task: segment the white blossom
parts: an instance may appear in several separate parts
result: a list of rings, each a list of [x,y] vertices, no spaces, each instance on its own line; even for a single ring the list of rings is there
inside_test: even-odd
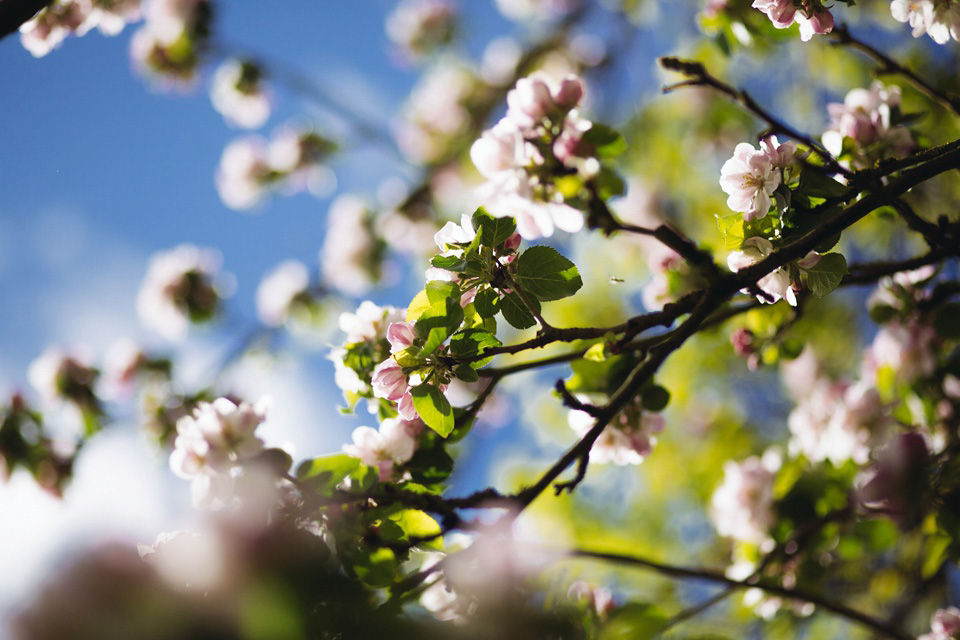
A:
[[[771,449],[762,457],[752,456],[739,463],[731,460],[724,463],[724,481],[712,495],[710,515],[719,534],[740,541],[761,545],[769,540],[768,531],[774,522],[773,503],[773,482],[780,465],[779,455]]]
[[[411,421],[400,418],[382,420],[378,430],[365,426],[357,427],[352,434],[353,444],[343,445],[343,451],[349,455],[357,458],[365,465],[377,467],[381,481],[389,481],[395,479],[395,467],[409,461],[415,452],[417,443],[416,438],[424,426],[419,420]]]
[[[327,231],[320,253],[321,269],[325,282],[338,290],[351,295],[362,295],[372,287],[380,272],[379,257],[379,240],[373,236],[372,220],[366,204],[360,198],[348,194],[339,196],[331,205],[327,217]]]
[[[224,62],[216,71],[211,81],[210,95],[214,108],[223,115],[227,122],[233,126],[249,129],[260,128],[270,116],[270,101],[263,88],[263,84],[260,78],[261,70],[251,63],[232,59]]]
[[[143,324],[169,340],[178,340],[184,336],[192,319],[205,320],[212,316],[217,309],[220,295],[214,281],[218,275],[221,259],[219,253],[211,249],[202,249],[186,243],[169,250],[157,253],[151,258],[146,275],[137,296],[137,312]]]
[[[931,37],[937,44],[946,44],[951,38],[956,41],[960,39],[960,5],[954,0],[892,0],[891,5],[891,15],[898,21],[902,23],[908,23],[912,30],[913,37],[918,37],[925,33]]]
[[[403,154],[413,162],[428,163],[441,159],[454,139],[465,131],[469,121],[469,115],[464,105],[475,89],[476,81],[472,73],[463,64],[445,59],[438,62],[427,70],[411,93],[400,114],[400,118],[393,123],[394,136]]]
[[[608,424],[590,450],[590,461],[599,464],[614,464],[620,466],[635,464],[640,464],[649,453],[656,442],[655,434],[661,432],[664,426],[664,419],[660,414],[640,412],[624,411]],[[585,436],[595,424],[595,419],[584,411],[573,410],[568,413],[568,425],[580,437]]]
[[[765,217],[773,203],[772,196],[775,190],[780,186],[782,177],[781,173],[771,160],[770,155],[762,148],[758,150],[748,143],[741,143],[736,146],[734,156],[725,162],[721,169],[720,187],[728,194],[727,205],[731,210],[743,213],[746,221]]]
[[[399,310],[391,306],[379,306],[370,301],[363,301],[354,313],[346,312],[340,315],[339,322],[340,327],[346,334],[346,344],[385,339],[387,330],[392,323],[404,321],[405,310]]]
[[[309,286],[309,273],[307,268],[302,262],[295,260],[289,260],[280,264],[264,276],[257,289],[256,298],[257,311],[261,322],[270,326],[278,326],[284,323],[297,299],[305,293]]]
[[[388,15],[385,26],[388,37],[410,57],[416,59],[447,43],[453,37],[455,14],[453,6],[445,0],[404,0]]]

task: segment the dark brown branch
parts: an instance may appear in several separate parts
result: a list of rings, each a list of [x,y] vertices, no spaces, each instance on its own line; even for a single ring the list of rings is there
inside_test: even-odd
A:
[[[41,10],[51,4],[53,0],[0,0],[0,39],[14,33]]]
[[[572,551],[572,556],[609,561],[617,564],[638,567],[651,570],[671,578],[682,579],[698,579],[726,585],[734,589],[744,589],[757,588],[774,595],[808,602],[863,626],[883,636],[897,640],[913,640],[912,637],[891,624],[870,615],[843,605],[828,597],[802,589],[788,588],[768,581],[739,581],[728,577],[719,570],[671,565],[638,556],[631,556],[620,554],[581,549]]]
[[[951,93],[945,92],[938,89],[917,74],[867,43],[853,36],[845,25],[837,25],[830,35],[837,39],[836,45],[846,46],[863,53],[874,60],[879,65],[878,74],[900,75],[909,81],[921,92],[929,98],[954,113],[960,115],[960,98]]]

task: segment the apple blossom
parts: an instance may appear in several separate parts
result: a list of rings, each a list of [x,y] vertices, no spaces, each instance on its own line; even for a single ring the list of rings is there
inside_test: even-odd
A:
[[[424,426],[418,421],[409,421],[399,418],[383,420],[377,430],[365,426],[357,427],[352,434],[353,444],[343,445],[343,451],[349,455],[358,459],[366,465],[378,468],[381,481],[387,482],[396,478],[396,468],[412,459],[417,445],[417,436]]]
[[[452,5],[445,0],[403,0],[387,18],[385,26],[388,37],[396,45],[401,48],[405,56],[415,60],[428,54],[451,41],[454,33],[456,15]]]
[[[900,87],[893,85],[887,86],[876,80],[869,89],[857,88],[847,93],[843,103],[831,103],[826,106],[831,119],[829,127],[822,136],[823,146],[835,156],[840,156],[844,150],[843,141],[848,138],[853,142],[852,163],[855,168],[867,167],[881,157],[892,155],[899,158],[905,157],[916,145],[909,130],[904,126],[894,123],[894,116],[900,107]]]
[[[954,606],[936,610],[931,619],[931,632],[918,637],[917,640],[955,640],[960,637],[960,610]]]
[[[451,60],[441,60],[426,71],[412,92],[398,119],[393,124],[394,137],[403,154],[413,162],[432,163],[442,159],[449,149],[451,142],[466,131],[469,119],[465,104],[477,88],[475,76],[464,64]]]
[[[151,258],[146,275],[138,293],[137,302],[137,311],[141,321],[148,327],[169,340],[178,340],[185,336],[189,322],[202,322],[211,319],[219,310],[221,293],[216,284],[221,260],[219,253],[211,249],[202,249],[192,245],[184,244],[164,252],[159,252]]]
[[[912,30],[912,34],[915,39],[926,32],[937,44],[945,44],[951,39],[960,40],[960,5],[954,0],[892,0],[890,7],[892,16],[901,23],[908,23]]]
[[[81,408],[96,409],[97,403],[93,388],[99,373],[81,352],[67,353],[57,348],[51,347],[31,363],[28,370],[28,381],[46,401],[51,402],[67,400],[76,404]]]
[[[496,0],[497,9],[506,17],[518,21],[534,21],[555,18],[568,13],[580,4],[580,0]]]
[[[787,28],[795,22],[799,25],[802,41],[809,41],[814,34],[828,34],[833,30],[834,20],[830,11],[823,6],[820,0],[754,0],[752,6],[765,13],[777,29]]]
[[[374,235],[372,215],[363,200],[353,195],[346,194],[338,197],[331,204],[327,218],[327,231],[320,252],[321,272],[326,283],[339,291],[352,295],[360,295],[368,291],[381,274],[381,263],[384,246],[382,241]]]
[[[255,430],[265,420],[269,399],[263,399],[255,406],[245,402],[238,404],[228,398],[222,397],[211,403],[200,402],[192,413],[179,419],[176,426],[177,433],[170,459],[170,467],[177,476],[192,481],[191,493],[194,506],[219,508],[227,505],[231,500],[235,477],[243,464],[263,451],[263,442],[255,436]]]
[[[599,464],[614,464],[620,466],[640,464],[651,451],[656,441],[655,435],[663,430],[664,420],[660,414],[645,412],[635,406],[630,406],[619,414],[605,428],[590,450],[590,461]],[[584,411],[574,410],[568,413],[568,425],[581,438],[595,425],[595,419]]]
[[[731,210],[743,213],[745,221],[766,217],[773,202],[772,197],[775,190],[781,185],[782,174],[773,163],[765,148],[758,150],[748,143],[741,143],[736,146],[734,156],[725,162],[721,169],[720,187],[728,194],[727,205]]]
[[[408,378],[399,364],[391,357],[377,365],[374,369],[371,380],[374,396],[395,402],[399,400],[409,389]]]
[[[763,303],[774,303],[784,298],[791,306],[796,306],[797,302],[794,284],[787,270],[783,268],[778,268],[760,279],[757,284],[758,288],[770,298],[758,295],[757,299]],[[770,241],[760,236],[755,236],[745,240],[741,246],[741,250],[732,252],[728,257],[728,266],[730,270],[736,272],[759,262],[772,253],[773,247]]]
[[[262,86],[262,71],[254,62],[231,59],[224,62],[216,71],[211,82],[210,95],[214,107],[232,126],[249,129],[256,129],[263,125],[270,115],[270,102]]]
[[[395,353],[411,346],[415,339],[415,335],[412,322],[393,322],[388,328],[386,337],[391,347],[391,352]]]
[[[773,482],[780,465],[779,455],[771,449],[761,457],[753,456],[738,463],[729,459],[724,465],[724,479],[711,498],[710,516],[719,534],[736,540],[764,546],[769,539],[769,530],[776,520],[773,511]]]
[[[387,330],[392,323],[404,321],[405,310],[399,310],[391,306],[379,306],[370,301],[363,301],[354,313],[346,312],[340,315],[339,326],[346,334],[346,344],[350,344],[368,341],[375,341],[385,339]]]

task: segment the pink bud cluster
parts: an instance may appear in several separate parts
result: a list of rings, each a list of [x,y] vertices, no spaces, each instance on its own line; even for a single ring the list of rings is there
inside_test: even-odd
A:
[[[849,140],[852,147],[852,165],[856,168],[864,168],[872,165],[878,159],[891,156],[903,158],[916,146],[909,130],[904,126],[896,124],[892,119],[900,106],[900,88],[896,86],[887,86],[876,80],[869,89],[857,88],[847,93],[843,103],[831,103],[826,106],[831,119],[829,127],[822,136],[823,146],[837,158],[844,152],[844,140]]]
[[[70,34],[82,36],[95,27],[102,33],[110,36],[119,34],[128,22],[137,21],[140,17],[140,0],[55,0],[19,28],[22,45],[37,58],[46,55],[60,44]]]
[[[919,37],[925,33],[938,44],[946,44],[951,38],[956,41],[960,41],[960,4],[955,0],[893,0],[890,5],[892,16],[901,23],[908,23],[912,30],[913,37]]]
[[[583,135],[593,124],[580,115],[579,105],[584,93],[583,82],[577,77],[570,74],[557,83],[543,73],[520,79],[507,96],[508,108],[506,116],[473,143],[470,154],[474,164],[487,181],[479,190],[479,194],[491,214],[497,217],[516,217],[519,234],[527,240],[552,235],[555,228],[570,232],[580,231],[584,223],[583,214],[566,204],[554,181],[559,173],[574,173],[585,179],[595,176],[600,167],[592,146],[583,141]]]
[[[765,13],[777,29],[789,28],[795,21],[799,26],[802,41],[809,41],[816,34],[827,34],[831,32],[834,26],[834,19],[829,10],[825,8],[820,0],[754,0],[752,6]]]
[[[191,480],[191,493],[194,506],[199,507],[220,508],[230,503],[236,478],[242,470],[242,466],[263,451],[263,442],[255,436],[255,430],[265,419],[268,401],[262,399],[255,407],[244,401],[238,404],[227,398],[220,397],[212,403],[200,403],[191,415],[181,418],[177,423],[177,435],[170,458],[170,467],[178,477]]]
[[[332,173],[321,161],[333,150],[334,144],[313,131],[291,126],[286,126],[277,131],[269,141],[255,135],[236,139],[225,147],[215,179],[217,190],[224,205],[236,210],[251,210],[261,203],[268,191],[272,189],[291,194],[307,189],[321,195],[325,194],[333,180]]]

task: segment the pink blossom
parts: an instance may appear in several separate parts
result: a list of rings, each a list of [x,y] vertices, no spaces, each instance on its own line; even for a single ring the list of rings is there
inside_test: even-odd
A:
[[[391,357],[376,366],[373,372],[371,382],[375,396],[395,402],[399,401],[407,392],[409,385],[407,376],[400,365]]]
[[[773,164],[769,155],[762,150],[758,150],[748,143],[739,143],[735,149],[734,156],[725,162],[721,170],[720,186],[728,196],[727,205],[731,210],[744,213],[744,220],[752,220],[766,216],[772,204],[771,196],[781,183],[781,173]]]
[[[918,637],[917,640],[954,640],[960,637],[960,610],[955,607],[946,607],[948,608],[936,610],[931,619],[931,632]]]
[[[408,322],[396,322],[389,325],[387,330],[386,337],[391,346],[391,352],[395,353],[411,346],[415,339],[415,334],[413,328],[413,324]]]
[[[344,452],[361,460],[365,465],[378,467],[381,482],[395,479],[395,466],[403,464],[411,459],[416,449],[416,436],[408,425],[407,421],[399,419],[387,419],[382,422],[377,430],[364,426],[356,428],[352,435],[353,444],[343,446]]]

